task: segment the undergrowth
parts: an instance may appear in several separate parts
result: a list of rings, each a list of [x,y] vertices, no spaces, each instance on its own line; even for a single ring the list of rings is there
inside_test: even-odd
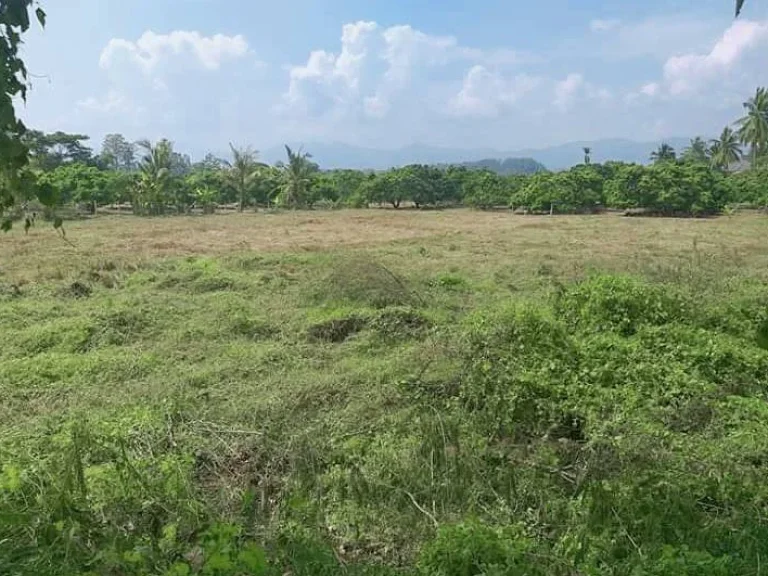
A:
[[[0,317],[8,327],[0,337],[0,390],[6,398],[0,450],[0,573],[12,575],[277,575],[358,574],[431,576],[528,575],[753,575],[768,556],[768,335],[768,291],[759,278],[732,278],[702,286],[652,275],[596,274],[573,280],[547,277],[545,291],[513,296],[504,291],[482,300],[464,275],[396,271],[383,259],[318,256],[167,260],[128,270],[101,266],[118,281],[64,279],[37,295],[27,289],[2,289]]]

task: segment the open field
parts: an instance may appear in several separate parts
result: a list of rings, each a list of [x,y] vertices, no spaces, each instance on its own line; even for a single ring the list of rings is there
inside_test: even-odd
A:
[[[0,237],[0,574],[337,574],[630,574],[755,574],[768,553],[768,311],[768,217],[751,213],[712,219],[623,218],[615,215],[538,217],[458,209],[441,211],[357,210],[155,218],[109,216],[67,224],[67,243],[40,222],[26,237],[20,228]]]

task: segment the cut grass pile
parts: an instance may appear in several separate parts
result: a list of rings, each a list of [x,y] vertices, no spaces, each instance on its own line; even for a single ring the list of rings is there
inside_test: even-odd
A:
[[[755,574],[768,556],[768,337],[768,220],[750,215],[704,221],[630,220],[614,217],[531,218],[457,211],[406,214],[397,226],[415,226],[398,241],[390,230],[394,216],[373,211],[240,217],[96,220],[72,226],[68,234],[78,248],[60,246],[42,230],[0,238],[0,530],[0,574],[348,574],[491,575]],[[205,240],[179,250],[142,249],[143,243],[165,241],[163,228],[199,230]],[[269,243],[278,231],[294,238],[297,246]],[[262,249],[250,250],[227,237],[227,231]],[[345,225],[363,232],[355,239],[342,235]],[[326,242],[305,250],[322,235]]]

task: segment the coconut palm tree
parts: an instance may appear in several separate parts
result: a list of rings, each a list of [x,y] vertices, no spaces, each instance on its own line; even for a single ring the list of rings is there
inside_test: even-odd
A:
[[[311,155],[302,151],[302,148],[294,152],[287,144],[285,147],[288,161],[280,167],[282,171],[281,176],[282,183],[280,189],[280,193],[281,203],[287,206],[296,207],[305,205],[308,199],[308,195],[312,174],[318,170],[317,165],[311,161]]]
[[[733,131],[730,127],[726,126],[723,130],[719,138],[711,140],[709,149],[710,159],[712,166],[726,171],[730,166],[740,161],[742,157],[742,152],[737,133]]]
[[[237,148],[230,143],[233,158],[231,163],[228,163],[229,168],[226,174],[227,180],[236,192],[239,200],[239,211],[243,212],[248,194],[259,175],[260,169],[266,165],[257,161],[258,152],[249,147],[243,148]]]
[[[136,145],[145,152],[139,163],[140,176],[135,189],[133,201],[135,211],[156,214],[162,212],[166,203],[172,180],[171,170],[173,159],[173,144],[164,138],[154,145],[148,140],[137,141]]]
[[[676,160],[676,153],[673,147],[666,143],[662,143],[659,148],[651,153],[650,158],[654,163],[669,162]]]
[[[743,104],[747,114],[736,122],[738,129],[738,134],[743,144],[749,146],[750,150],[750,160],[753,164],[757,159],[768,151],[768,90],[762,86],[756,89],[755,95]]]
[[[690,140],[689,146],[683,151],[682,158],[688,162],[703,163],[708,162],[708,149],[707,144],[700,136]]]

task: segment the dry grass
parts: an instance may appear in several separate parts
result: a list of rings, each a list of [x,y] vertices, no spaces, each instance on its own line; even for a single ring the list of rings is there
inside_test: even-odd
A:
[[[615,215],[589,216],[518,216],[505,212],[480,212],[461,209],[441,211],[391,210],[358,210],[264,214],[234,214],[199,217],[138,218],[130,216],[107,216],[67,224],[67,236],[72,246],[59,238],[54,230],[41,223],[26,236],[20,228],[0,236],[0,278],[12,282],[66,278],[70,269],[89,269],[109,261],[110,265],[137,265],[156,258],[192,255],[222,255],[239,252],[294,252],[331,250],[341,248],[383,248],[387,254],[399,254],[415,243],[423,250],[441,251],[442,259],[481,268],[488,263],[527,266],[554,267],[562,271],[594,265],[617,268],[652,257],[656,260],[673,259],[695,247],[713,257],[748,260],[751,267],[768,267],[768,250],[765,243],[768,218],[754,213],[713,219],[677,219],[625,218]]]

